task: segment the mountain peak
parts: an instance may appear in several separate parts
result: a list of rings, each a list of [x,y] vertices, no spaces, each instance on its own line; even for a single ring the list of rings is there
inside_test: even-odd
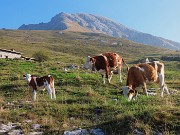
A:
[[[60,13],[55,16],[66,16],[70,15],[70,14],[63,12]]]
[[[103,33],[114,37],[118,37],[127,39],[136,42],[149,45],[158,46],[163,48],[167,48],[175,50],[179,50],[180,48],[180,43],[179,43],[165,39],[148,34],[140,32],[137,31],[129,28],[119,23],[105,17],[95,15],[91,14],[80,13],[72,14],[61,12],[53,17],[50,21],[51,22],[45,23],[35,24],[23,25],[18,28],[20,30],[62,30],[71,31],[88,32]]]
[[[62,13],[58,13],[61,15],[67,14],[64,12],[60,12]]]

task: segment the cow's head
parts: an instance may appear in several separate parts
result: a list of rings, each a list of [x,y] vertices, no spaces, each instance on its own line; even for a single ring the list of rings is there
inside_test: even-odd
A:
[[[135,91],[130,87],[128,86],[126,86],[122,88],[123,92],[123,95],[126,96],[124,97],[128,99],[128,101],[131,101],[134,95],[135,95]]]
[[[86,64],[85,62],[84,67],[86,69],[88,69],[94,70],[95,59],[92,57],[88,56],[86,60]]]
[[[27,75],[23,75],[23,76],[27,82],[30,82],[31,80],[31,75],[29,74],[25,74]]]

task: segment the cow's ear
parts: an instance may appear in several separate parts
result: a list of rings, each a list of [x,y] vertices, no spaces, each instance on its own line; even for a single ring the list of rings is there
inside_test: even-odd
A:
[[[23,75],[23,77],[26,77],[26,75]]]
[[[130,89],[129,93],[134,94],[136,92],[132,89]]]
[[[94,58],[90,58],[90,61],[93,63],[95,63],[95,59]]]

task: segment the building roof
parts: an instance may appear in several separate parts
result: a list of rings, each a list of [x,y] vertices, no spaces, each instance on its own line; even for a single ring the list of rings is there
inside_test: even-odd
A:
[[[13,49],[9,50],[3,49],[0,48],[0,51],[5,52],[11,53],[18,54],[22,55],[24,53],[17,52]]]

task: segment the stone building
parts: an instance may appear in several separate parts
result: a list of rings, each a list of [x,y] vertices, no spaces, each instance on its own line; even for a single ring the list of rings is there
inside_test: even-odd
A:
[[[17,53],[14,49],[8,50],[4,49],[0,49],[0,58],[5,58],[14,59],[18,59],[22,57],[22,53],[18,52]]]

